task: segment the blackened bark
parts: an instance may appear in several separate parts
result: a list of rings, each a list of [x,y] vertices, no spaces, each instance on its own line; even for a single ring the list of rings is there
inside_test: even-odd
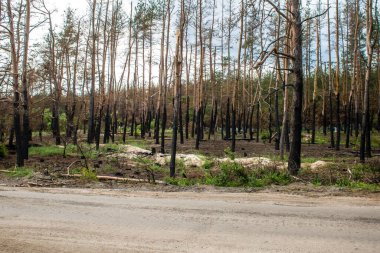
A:
[[[24,97],[23,107],[24,111],[23,116],[23,139],[22,148],[23,158],[27,160],[28,160],[29,156],[28,157],[29,140],[32,138],[31,133],[29,125],[29,117],[28,98],[28,93],[26,87],[23,91],[23,99]],[[24,81],[23,79],[23,82],[27,82],[26,80]],[[22,85],[25,86],[23,85],[27,86],[27,84]]]
[[[276,127],[275,142],[275,150],[279,150],[280,148],[280,133],[281,135],[280,125],[279,112],[278,89],[275,93],[275,123]]]
[[[269,96],[269,120],[268,124],[269,138],[269,143],[271,143],[272,137],[272,107],[271,96]]]
[[[196,121],[196,115],[197,113],[194,107],[193,112],[192,123],[192,127],[191,136],[193,139],[195,135]]]
[[[302,26],[300,10],[300,4],[298,0],[293,0],[291,1],[293,20],[292,26],[293,34],[292,40],[293,50],[293,58],[294,56],[293,65],[294,81],[292,122],[291,127],[292,138],[288,162],[288,170],[290,174],[295,175],[297,174],[300,168],[301,162],[301,143],[302,121],[302,111],[303,89],[302,50]]]
[[[333,119],[333,110],[332,93],[330,90],[329,95],[329,114],[330,136],[330,146],[331,148],[335,148],[334,134]]]
[[[336,96],[336,117],[337,133],[336,144],[335,148],[336,150],[340,150],[340,134],[341,130],[340,113],[340,93],[338,92]]]
[[[232,107],[232,136],[231,151],[234,152],[235,152],[236,142],[236,110],[233,104]]]
[[[259,142],[260,136],[260,103],[257,103],[256,119],[256,142]]]
[[[249,130],[250,140],[253,140],[253,120],[254,108],[252,105],[250,108],[249,124]]]
[[[126,113],[125,115],[123,127],[123,143],[127,142],[126,141],[127,123],[128,125],[128,114]]]
[[[226,107],[227,105],[226,114],[226,139],[230,139],[231,138],[231,134],[230,117],[230,99],[228,96],[227,100],[227,104]]]
[[[246,117],[247,119],[246,114],[246,109],[244,106],[243,111],[243,118],[242,116],[243,120],[243,138],[246,139],[247,126],[246,122],[247,124]]]
[[[180,139],[180,144],[183,144],[184,142],[184,137],[183,124],[182,107],[182,100],[180,95],[179,97],[179,101],[180,99],[178,106],[178,112],[179,116],[178,114],[179,127],[178,125],[179,129]]]
[[[158,108],[155,116],[155,128],[154,132],[155,144],[159,144],[159,131],[160,115],[160,108]]]
[[[95,136],[96,150],[99,150],[100,139],[101,127],[102,120],[103,114],[103,106],[100,106],[99,114],[97,118],[97,121],[95,131]]]
[[[210,117],[210,121],[208,135],[208,139],[209,141],[211,136],[212,130],[213,121],[214,115],[214,107],[212,107],[211,115]]]
[[[24,166],[24,162],[22,144],[23,139],[22,136],[21,125],[20,121],[19,104],[20,99],[19,96],[19,92],[17,91],[18,92],[14,92],[14,118],[13,116],[14,123],[13,121],[15,135],[16,139],[16,163],[18,167],[22,167]]]
[[[144,113],[143,113],[140,118],[140,127],[141,125],[140,130],[140,135],[143,140],[145,137],[145,124],[144,117]]]
[[[134,130],[135,126],[134,128],[135,122],[135,112],[133,112],[132,115],[131,123],[130,132],[130,136],[133,136],[134,134]]]
[[[190,118],[189,111],[190,100],[189,96],[187,96],[186,101],[186,108],[185,125],[185,135],[187,141],[189,138],[189,122]]]
[[[349,101],[347,108],[347,114],[346,131],[346,140],[345,147],[348,148],[349,148],[350,142],[351,126],[351,117],[352,103],[352,99],[350,96]]]
[[[327,134],[327,116],[325,110],[322,112],[323,130],[323,135],[326,136]],[[326,108],[325,104],[323,106],[323,108]],[[324,98],[323,103],[326,103],[325,102],[325,100]]]
[[[111,118],[110,117],[110,109],[108,104],[107,106],[105,118],[105,123],[104,121],[105,127],[104,134],[103,143],[109,143],[110,133]]]
[[[312,129],[311,144],[315,144],[315,139],[316,123],[316,101],[314,98],[312,108]]]
[[[10,148],[14,147],[14,142],[13,144],[15,132],[14,124],[10,130],[9,140],[8,145]]]
[[[201,128],[201,107],[199,108],[198,109],[196,113],[196,142],[195,149],[199,150],[199,147],[201,136],[202,133],[200,132],[202,131]]]
[[[167,118],[167,111],[166,104],[165,102],[163,109],[163,116],[161,130],[161,136],[160,151],[161,153],[165,153],[165,134]]]

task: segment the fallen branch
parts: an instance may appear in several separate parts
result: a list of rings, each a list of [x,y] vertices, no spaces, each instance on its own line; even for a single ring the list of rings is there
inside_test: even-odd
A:
[[[107,176],[96,176],[97,179],[101,181],[105,181],[110,180],[114,181],[131,182],[141,182],[150,183],[149,181],[144,179],[126,178],[117,177]],[[75,178],[80,178],[83,176],[80,174],[61,174],[62,177]],[[155,179],[155,183],[158,184],[166,184],[164,181],[156,180]]]
[[[67,174],[70,174],[70,167],[75,164],[79,162],[81,162],[81,160],[77,160],[73,162],[67,167]]]

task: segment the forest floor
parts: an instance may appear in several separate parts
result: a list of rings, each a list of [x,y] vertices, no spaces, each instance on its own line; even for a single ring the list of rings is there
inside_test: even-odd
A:
[[[5,158],[0,158],[0,184],[4,186],[92,188],[121,189],[135,189],[165,191],[182,191],[263,192],[284,192],[320,196],[331,195],[368,196],[377,196],[380,192],[380,147],[374,145],[373,156],[364,165],[359,163],[357,143],[353,142],[353,147],[346,149],[343,145],[339,151],[329,148],[326,140],[321,137],[317,139],[318,144],[309,144],[306,139],[302,147],[302,168],[296,178],[287,174],[286,169],[287,163],[279,158],[279,151],[275,151],[273,143],[240,140],[236,142],[236,153],[229,151],[230,142],[223,140],[212,140],[202,141],[199,150],[194,149],[195,144],[193,139],[178,145],[176,169],[176,179],[169,178],[169,163],[170,139],[165,139],[165,154],[155,153],[161,149],[150,139],[143,140],[139,138],[129,137],[125,144],[117,141],[113,144],[101,144],[98,151],[91,145],[85,144],[84,140],[79,142],[79,147],[70,144],[65,147],[52,145],[50,136],[45,136],[42,141],[33,141],[29,150],[30,157],[22,168],[15,168],[15,152],[11,148]]]

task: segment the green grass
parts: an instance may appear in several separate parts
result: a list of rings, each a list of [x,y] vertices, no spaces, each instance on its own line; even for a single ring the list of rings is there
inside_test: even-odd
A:
[[[328,133],[325,137],[321,131],[316,131],[315,134],[315,143],[318,144],[328,144],[329,142],[329,137]]]
[[[153,163],[154,164],[149,165],[149,169],[153,172],[159,172],[164,174],[168,174],[169,173],[169,169],[167,167],[163,167],[157,164]]]
[[[32,156],[48,156],[59,155],[63,155],[63,153],[64,149],[60,147],[56,146],[43,146],[39,147],[30,147],[29,150],[29,155]],[[66,153],[67,155],[67,152]]]
[[[317,187],[322,185],[321,179],[320,178],[318,174],[317,174],[315,178],[314,178],[312,182],[314,186],[318,186]]]
[[[136,139],[138,140],[126,140],[126,143],[125,144],[141,148],[146,149],[148,146],[145,140],[140,140]]]
[[[146,157],[137,157],[133,159],[135,161],[141,164],[148,165],[152,164],[153,162],[152,160]]]
[[[345,187],[353,189],[358,189],[372,191],[376,191],[380,189],[378,184],[369,183],[353,181],[346,177],[345,178],[339,179],[337,180],[336,185],[336,186],[341,187]]]
[[[5,145],[4,144],[0,144],[0,158],[4,158],[8,155],[8,151]]]
[[[18,167],[8,172],[7,173],[8,176],[16,178],[31,177],[33,174],[33,169],[28,167]]]
[[[380,135],[378,134],[374,134],[374,131],[371,135],[371,140],[372,148],[376,148],[374,149],[380,148]]]
[[[74,168],[70,170],[70,174],[81,174],[82,168]]]
[[[235,158],[235,153],[231,151],[233,150],[230,149],[230,147],[226,147],[228,148],[224,149],[224,152],[226,156],[232,160],[236,159]]]
[[[315,157],[301,157],[301,162],[304,163],[313,163],[317,161],[322,160]]]
[[[263,187],[274,184],[279,185],[288,185],[291,181],[290,177],[287,173],[273,169],[267,168],[253,169],[248,169],[237,163],[233,162],[226,162],[219,165],[220,171],[214,173],[206,172],[203,178],[196,179],[178,178],[167,178],[166,182],[174,185],[185,186],[197,184],[201,184],[218,186],[227,187]]]
[[[172,185],[183,186],[181,187],[194,185],[196,184],[199,184],[199,180],[194,179],[180,178],[175,178],[167,177],[163,180],[167,183]]]
[[[213,160],[208,159],[204,159],[203,169],[207,171],[211,169],[213,167],[214,167],[215,164]]]
[[[249,169],[245,168],[241,165],[236,163],[222,163],[220,166],[220,172],[212,178],[207,178],[207,182],[217,186],[238,187],[236,186],[255,187],[262,187],[274,184],[279,185],[288,185],[291,181],[290,176],[286,173],[275,169],[267,168],[263,168]]]

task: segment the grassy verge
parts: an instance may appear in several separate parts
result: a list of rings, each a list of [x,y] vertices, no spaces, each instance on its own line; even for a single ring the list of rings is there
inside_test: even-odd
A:
[[[261,168],[251,169],[245,168],[241,165],[237,163],[233,162],[220,163],[218,171],[205,171],[203,178],[167,178],[166,182],[174,185],[185,186],[197,184],[201,184],[218,186],[229,187],[262,187],[274,184],[279,185],[286,185],[290,183],[291,179],[289,175],[285,172],[278,170],[274,168]]]
[[[15,178],[31,177],[33,174],[33,170],[32,168],[24,167],[18,167],[6,173],[9,176]]]

